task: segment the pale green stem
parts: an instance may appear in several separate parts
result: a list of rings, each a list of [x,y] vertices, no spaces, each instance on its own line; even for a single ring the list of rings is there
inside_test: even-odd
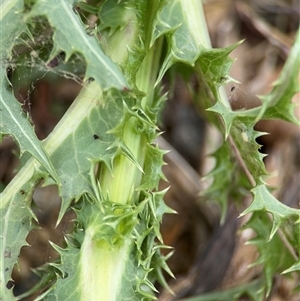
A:
[[[100,174],[100,182],[103,193],[109,196],[110,201],[118,203],[124,204],[131,200],[134,196],[134,191],[139,185],[142,175],[141,171],[129,159],[122,155],[116,158],[113,163],[113,175],[106,167],[102,167]],[[140,67],[136,77],[136,85],[141,91],[146,93],[146,95],[142,101],[142,107],[144,108],[152,103],[154,91],[154,85],[159,67],[159,62],[162,46],[162,41],[160,38],[149,51]],[[140,133],[136,131],[137,120],[135,117],[131,117],[128,121],[125,127],[123,140],[141,166],[143,166],[145,152],[146,142]],[[149,7],[153,10],[148,14],[155,15],[155,4],[153,0]],[[145,45],[149,45],[150,38],[149,34]],[[149,21],[152,19],[149,16]]]
[[[133,197],[134,187],[136,187],[136,180],[141,178],[141,172],[138,168],[133,162],[123,155],[121,155],[114,159],[113,166],[113,174],[107,167],[103,166],[102,167],[100,175],[100,184],[103,192],[105,196],[109,196],[109,201],[117,203],[125,204]],[[124,134],[123,139],[127,146],[131,151],[133,155],[138,161],[142,167],[143,158],[141,158],[142,152],[145,148],[143,146],[145,142],[139,133],[137,133],[135,129],[136,125],[136,117],[132,117],[128,120],[124,130]]]
[[[113,174],[105,167],[102,168],[100,178],[101,187],[104,194],[109,196],[110,201],[124,204],[131,200],[134,195],[134,190],[139,184],[142,174],[138,167],[126,157],[122,155],[114,159],[113,168]],[[162,41],[160,39],[152,48],[146,57],[140,69],[137,74],[137,86],[139,89],[147,94],[142,101],[142,107],[151,104],[153,97],[154,89],[153,89],[156,76],[159,64],[160,53],[162,45]],[[126,144],[140,165],[143,166],[146,142],[140,133],[136,132],[137,120],[135,117],[131,117],[125,126],[123,139]]]
[[[81,287],[82,294],[80,299],[83,301],[87,300],[92,301],[110,301],[121,300],[118,299],[123,272],[126,266],[126,262],[128,259],[128,254],[130,250],[131,241],[126,239],[123,246],[110,246],[107,242],[103,241],[100,242],[94,239],[94,227],[92,226],[86,230],[84,242],[82,246],[81,279],[82,286]]]
[[[89,300],[94,301],[98,300],[109,301],[121,300],[119,295],[119,291],[130,251],[133,242],[131,236],[124,240],[124,244],[115,246],[105,242],[97,243],[94,236],[94,225],[91,225],[87,230],[82,247],[81,263],[82,271],[81,277],[82,289],[82,300]],[[138,197],[138,192],[134,191],[141,183],[142,173],[135,164],[122,154],[114,159],[113,166],[113,173],[105,166],[101,166],[99,174],[99,180],[102,192],[112,202],[123,204],[132,203],[134,199]],[[146,56],[137,75],[136,85],[142,91],[147,93],[142,102],[143,109],[153,101],[154,85],[158,71],[160,54],[161,54],[162,42],[158,41],[152,48]],[[137,131],[137,117],[131,117],[127,122],[124,128],[123,140],[141,167],[145,161],[146,140],[142,134]],[[100,295],[95,296],[95,292],[99,292]]]

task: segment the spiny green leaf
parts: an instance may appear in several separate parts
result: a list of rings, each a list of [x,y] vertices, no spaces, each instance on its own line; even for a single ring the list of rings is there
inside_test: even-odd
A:
[[[300,68],[300,28],[296,34],[296,39],[294,45],[291,50],[279,77],[274,84],[273,90],[266,96],[261,97],[262,101],[262,105],[260,111],[258,115],[257,120],[262,119],[278,118],[299,125],[299,121],[295,116],[295,108],[296,104],[291,103],[292,97],[300,90],[298,77]]]
[[[111,162],[113,166],[113,160],[118,156],[123,155],[129,159],[142,173],[144,171],[138,162],[135,157],[130,150],[126,145],[125,142],[120,139],[117,138],[107,149],[108,150],[114,150],[114,153],[112,157],[111,158]]]
[[[57,280],[44,295],[43,298],[44,301],[58,301],[62,298],[67,301],[70,300],[81,300],[81,290],[79,287],[79,271],[76,267],[80,266],[78,264],[80,260],[80,249],[76,248],[72,244],[68,243],[65,249],[59,247],[52,243],[50,243],[61,256],[61,264],[51,264],[50,271],[54,268],[56,271],[58,278]]]
[[[230,58],[229,55],[232,51],[242,43],[242,41],[225,48],[215,49],[206,49],[202,51],[198,59],[199,64],[201,68],[203,74],[205,78],[208,82],[214,95],[214,90],[219,87],[233,80],[228,74],[233,63],[234,59]]]
[[[166,262],[173,254],[172,250],[166,257],[161,256],[160,254],[156,254],[154,255],[152,260],[153,264],[154,267],[152,273],[156,276],[154,276],[156,280],[160,283],[161,286],[167,289],[170,293],[174,295],[173,291],[171,289],[166,281],[165,277],[163,273],[165,272],[171,276],[172,278],[176,278],[175,277],[172,272],[168,266]]]
[[[75,2],[74,0],[54,0],[50,2],[46,0],[38,0],[30,12],[27,16],[27,20],[34,17],[42,15],[46,16],[49,20],[50,25],[54,28],[54,34],[53,38],[54,44],[49,60],[50,60],[61,51],[66,52],[66,62],[74,52],[81,53],[86,60],[87,67],[85,79],[92,78],[96,80],[101,85],[103,89],[114,87],[122,90],[127,87],[124,77],[118,68],[102,51],[95,37],[88,36],[79,18],[75,13],[73,9]]]
[[[108,133],[113,134],[117,137],[122,140],[124,135],[124,128],[126,124],[130,118],[134,117],[135,121],[135,126],[134,130],[139,134],[144,135],[149,140],[147,141],[152,141],[157,135],[156,133],[157,127],[144,111],[140,105],[141,100],[138,98],[133,103],[132,100],[136,99],[129,95],[122,95],[116,91],[118,93],[109,93],[109,98],[121,98],[123,102],[123,115],[120,121],[117,126],[108,131]],[[131,108],[127,107],[131,104]]]
[[[117,29],[122,29],[128,24],[128,20],[132,20],[136,19],[134,10],[127,8],[130,7],[134,7],[134,1],[127,1],[111,0],[103,3],[103,4],[99,10],[99,14],[98,15],[101,22],[99,28],[100,31],[104,29],[109,28],[109,35],[113,34]]]
[[[299,54],[298,55],[299,48],[295,45],[299,44],[299,32],[296,37],[298,37],[292,50],[291,55],[286,63],[279,79],[275,82],[275,86],[271,93],[265,96],[261,96],[262,102],[262,106],[244,111],[232,111],[228,104],[223,102],[219,96],[218,87],[231,79],[228,76],[228,71],[233,61],[226,56],[240,43],[227,48],[215,50],[208,52],[208,57],[205,51],[200,55],[199,61],[205,80],[207,80],[214,97],[218,100],[215,105],[207,110],[218,113],[222,118],[225,128],[225,138],[229,135],[232,125],[236,119],[243,118],[252,128],[258,120],[263,119],[277,118],[298,124],[300,123],[295,117],[294,113],[295,105],[291,103],[291,99],[295,93],[299,90],[298,76],[300,63]],[[213,59],[214,52],[220,52],[219,58]]]
[[[225,138],[227,139],[228,136],[230,132],[232,124],[234,120],[237,116],[237,114],[231,110],[231,108],[227,105],[220,101],[217,101],[214,106],[211,107],[207,109],[207,111],[214,112],[220,115],[224,123],[225,129]],[[216,88],[215,91],[215,92],[218,98],[218,93]]]
[[[0,112],[1,116],[0,123],[0,132],[3,134],[8,134],[14,137],[20,147],[20,154],[26,151],[33,155],[45,168],[51,175],[55,179],[58,184],[59,182],[58,177],[56,172],[50,160],[41,143],[36,136],[32,127],[28,119],[24,115],[22,111],[21,106],[13,96],[12,91],[9,91],[8,87],[8,82],[5,80],[6,78],[5,70],[1,68],[0,73],[0,87],[1,91],[0,100]]]
[[[27,245],[26,238],[31,229],[35,228],[31,220],[36,218],[30,207],[33,192],[42,175],[35,174],[29,182],[25,182],[23,186],[14,191],[14,200],[9,202],[4,202],[3,198],[3,194],[0,194],[0,215],[1,225],[0,248],[0,292],[1,290],[0,300],[14,300],[11,290],[7,291],[6,287],[7,283],[11,278],[12,269],[17,262],[21,248]]]
[[[259,257],[255,263],[251,266],[261,264],[263,267],[264,275],[265,279],[265,283],[263,283],[262,288],[265,287],[266,296],[268,296],[270,292],[272,285],[273,278],[276,273],[281,273],[293,264],[294,260],[291,254],[283,243],[278,234],[274,234],[270,239],[270,234],[272,226],[272,223],[267,215],[264,212],[258,211],[254,212],[249,222],[244,226],[247,228],[252,228],[256,232],[257,236],[249,241],[248,244],[253,244],[257,246],[259,253]]]
[[[252,111],[248,112],[247,111],[243,112],[233,111],[228,107],[223,104],[223,103],[219,101],[213,106],[207,110],[220,114],[224,122],[225,130],[225,137],[227,137],[230,133],[237,148],[247,168],[250,172],[256,182],[260,184],[262,177],[268,174],[265,168],[263,161],[265,155],[259,152],[261,146],[256,142],[256,139],[261,136],[267,134],[263,132],[258,132],[254,130],[254,116],[252,116],[253,112]]]
[[[157,82],[159,82],[167,70],[176,62],[183,62],[193,66],[198,58],[200,53],[206,45],[207,37],[200,34],[206,31],[196,27],[198,23],[194,21],[199,18],[199,14],[203,13],[201,4],[197,1],[188,1],[190,2],[179,0],[163,0],[160,5],[159,10],[154,21],[152,32],[151,46],[160,36],[165,35],[168,41],[168,52],[160,70]]]
[[[269,235],[269,239],[273,239],[272,238],[278,229],[281,223],[290,218],[297,218],[296,223],[300,224],[300,210],[298,209],[291,208],[285,205],[280,202],[270,193],[265,185],[262,184],[257,186],[251,190],[254,196],[252,204],[240,215],[242,216],[251,212],[258,211],[267,211],[273,215],[273,224],[272,229]]]
[[[212,182],[208,188],[201,192],[200,196],[204,197],[205,200],[211,201],[216,203],[220,206],[221,210],[221,224],[225,221],[227,210],[229,200],[239,200],[241,193],[237,187],[240,187],[241,190],[246,189],[245,185],[242,185],[243,176],[240,169],[238,167],[237,161],[232,154],[231,149],[229,143],[225,141],[220,148],[215,151],[211,156],[215,158],[216,161],[213,170],[211,171],[202,179],[203,181],[212,180]]]
[[[197,58],[201,47],[193,36],[194,32],[188,30],[189,20],[191,20],[190,16],[185,15],[185,13],[182,9],[183,2],[176,0],[174,1],[163,1],[160,6],[159,11],[154,22],[153,30],[152,35],[152,45],[159,36],[168,34],[170,49],[173,53],[170,51],[168,60],[173,59],[179,61],[181,60],[188,63],[193,64]]]
[[[99,8],[98,14],[100,21],[98,29],[99,34],[103,37],[100,41],[105,52],[108,53],[114,62],[119,63],[129,84],[134,87],[136,84],[136,76],[142,62],[145,57],[148,45],[147,42],[147,33],[152,24],[151,17],[158,1],[151,1],[151,5],[148,0],[133,1],[135,0],[123,1],[110,0],[104,2]],[[120,19],[119,15],[123,15]]]
[[[260,146],[256,141],[257,138],[265,134],[265,133],[254,131],[254,126],[253,122],[246,121],[242,118],[237,118],[233,123],[231,129],[231,134],[234,141],[239,151],[242,158],[251,174],[254,178],[257,183],[259,183],[261,177],[267,175],[267,172],[264,165],[263,160],[265,155],[259,152]]]
[[[160,231],[160,224],[162,220],[163,215],[167,213],[175,213],[175,211],[165,204],[163,198],[168,189],[166,189],[158,192],[154,192],[149,195],[149,200],[148,204],[151,211],[149,212],[151,217],[153,229],[156,236],[161,243],[163,243],[163,240]]]
[[[159,277],[162,284],[166,282],[162,279],[161,269],[165,270],[172,275],[166,264],[164,263],[166,259],[160,253],[160,248],[169,248],[169,247],[155,243],[156,236],[162,243],[162,239],[159,230],[162,217],[165,212],[174,213],[174,211],[164,204],[163,197],[166,191],[150,193],[143,192],[142,194],[145,199],[146,203],[144,210],[139,213],[140,222],[135,229],[135,243],[136,247],[135,254],[138,264],[146,274],[138,278],[142,279],[146,279],[145,276],[149,274],[150,279]],[[141,284],[145,284],[142,280]]]
[[[240,42],[226,48],[218,49],[208,49],[203,51],[199,57],[198,62],[201,72],[200,80],[204,81],[209,88],[211,92],[216,103],[211,107],[206,110],[217,113],[221,116],[224,123],[225,129],[225,138],[227,138],[230,132],[231,127],[233,122],[240,114],[232,110],[228,102],[224,98],[220,91],[220,87],[229,82],[234,81],[228,74],[234,60],[227,56],[242,42]]]
[[[9,59],[11,55],[11,51],[14,45],[15,40],[22,32],[28,30],[24,22],[22,13],[24,4],[22,0],[3,0],[0,5],[0,9],[1,13],[0,18],[1,38],[0,49],[0,61],[2,66],[5,66],[5,61]]]
[[[123,243],[126,236],[130,236],[133,229],[138,222],[137,216],[143,209],[145,202],[141,202],[136,206],[128,204],[113,203],[100,192],[99,194],[101,199],[99,200],[92,196],[87,198],[88,200],[84,202],[81,201],[81,208],[75,210],[78,216],[76,221],[81,229],[85,229],[92,226],[95,232],[94,237],[98,242],[104,241],[114,246],[116,246]]]
[[[215,105],[207,110],[215,112],[220,114],[225,126],[225,139],[228,135],[233,121],[236,116],[237,116],[235,112],[233,112],[225,96],[221,86],[230,81],[234,81],[228,74],[234,60],[229,58],[229,54],[242,42],[240,42],[226,48],[218,49],[206,49],[202,51],[198,59],[196,68],[197,67],[199,75],[201,82],[204,82],[204,87],[209,87],[210,91],[215,102]]]
[[[164,179],[166,180],[162,172],[161,166],[164,164],[163,160],[163,156],[166,152],[161,150],[157,147],[155,147],[151,145],[147,145],[146,156],[144,164],[144,171],[140,187],[138,187],[138,190],[144,190],[157,189],[158,187],[159,181],[160,179]]]

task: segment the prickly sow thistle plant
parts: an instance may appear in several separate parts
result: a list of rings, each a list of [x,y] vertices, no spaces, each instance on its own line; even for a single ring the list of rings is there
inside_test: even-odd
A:
[[[94,5],[72,0],[33,1],[3,0],[0,7],[1,45],[1,134],[13,136],[20,148],[20,153],[28,152],[31,157],[1,194],[0,301],[17,300],[7,285],[22,246],[26,245],[26,236],[35,227],[33,220],[38,221],[31,208],[32,195],[37,185],[57,185],[62,202],[57,225],[70,208],[76,213],[72,234],[65,237],[66,247],[52,246],[60,255],[59,261],[50,263],[44,267],[40,283],[29,292],[18,298],[40,291],[39,300],[152,300],[156,291],[154,286],[155,280],[166,286],[162,271],[172,274],[160,252],[164,246],[159,229],[163,213],[172,212],[163,202],[164,191],[158,191],[158,183],[162,177],[163,153],[154,142],[158,134],[157,117],[165,98],[160,89],[160,82],[165,73],[176,63],[184,64],[195,73],[206,88],[200,92],[196,101],[203,103],[215,116],[212,120],[224,135],[224,143],[215,154],[217,165],[212,173],[213,183],[206,193],[226,208],[226,203],[233,193],[233,184],[228,176],[228,169],[235,170],[229,154],[236,152],[252,187],[253,203],[243,214],[255,212],[248,226],[257,231],[256,243],[261,254],[258,263],[264,264],[265,280],[261,286],[261,298],[270,292],[272,278],[275,273],[299,271],[299,231],[290,231],[289,241],[284,245],[276,232],[288,220],[294,220],[293,229],[299,227],[299,211],[279,203],[268,191],[263,181],[266,172],[255,139],[261,134],[254,131],[253,126],[260,119],[278,118],[297,123],[290,100],[297,89],[296,75],[299,69],[299,49],[294,47],[281,77],[270,94],[264,98],[262,106],[251,110],[233,112],[219,88],[231,78],[227,75],[231,64],[228,54],[238,45],[223,49],[211,49],[201,4],[198,0],[183,0],[123,1],[115,0],[99,1]],[[43,141],[38,140],[30,123],[12,93],[6,70],[14,60],[20,65],[22,59],[14,56],[13,48],[23,44],[32,55],[31,41],[38,41],[38,21],[40,17],[47,19],[52,33],[51,54],[39,53],[43,68],[51,66],[57,55],[64,52],[66,64],[75,53],[81,55],[86,64],[82,90],[72,105],[49,136]],[[280,266],[273,259],[273,253],[263,247],[269,238],[268,246],[276,248],[282,258]],[[92,30],[84,22],[91,13],[98,18]],[[265,210],[273,215],[272,223],[266,216]],[[235,185],[245,185],[236,181]]]

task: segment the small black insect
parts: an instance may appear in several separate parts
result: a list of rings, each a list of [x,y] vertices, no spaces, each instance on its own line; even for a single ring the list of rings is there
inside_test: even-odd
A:
[[[95,134],[94,133],[93,137],[95,140],[99,139],[99,136]]]
[[[232,86],[230,90],[232,93],[235,89],[235,86]]]

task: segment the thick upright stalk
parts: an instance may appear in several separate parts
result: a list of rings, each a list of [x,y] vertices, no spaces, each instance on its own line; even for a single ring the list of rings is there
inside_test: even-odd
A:
[[[141,179],[142,173],[135,164],[126,157],[121,155],[115,159],[113,167],[113,173],[110,172],[108,168],[104,167],[101,172],[100,177],[101,186],[103,193],[109,195],[109,199],[113,202],[124,204],[129,203],[135,188],[138,187]],[[152,103],[154,89],[154,85],[159,66],[158,65],[162,44],[160,39],[150,50],[141,66],[137,75],[137,80],[136,84],[139,89],[147,94],[142,101],[142,106],[143,108]],[[143,166],[146,142],[142,135],[137,130],[137,117],[131,117],[125,126],[123,140],[134,156],[137,160],[140,166]]]
[[[132,243],[131,237],[125,238],[123,244],[114,246],[108,243],[97,243],[94,236],[96,229],[92,223],[86,231],[86,233],[82,247],[82,270],[83,300],[88,300],[93,301],[100,300],[98,295],[94,292],[101,292],[101,300],[106,301],[113,301],[118,300],[119,291],[122,279],[126,266]],[[133,198],[137,197],[135,190],[140,184],[142,173],[135,164],[122,154],[113,161],[113,173],[106,167],[102,167],[100,175],[100,184],[103,194],[109,198],[112,203],[128,204],[133,202]],[[148,94],[143,101],[143,105],[152,100],[155,77],[153,74],[157,74],[158,65],[158,61],[157,57],[161,50],[161,42],[154,45],[145,59],[139,73],[138,87]],[[131,117],[125,126],[123,139],[127,146],[142,167],[145,157],[146,140],[141,133],[136,132],[136,127],[137,117]]]
[[[134,242],[130,233],[125,237],[122,242],[116,244],[104,241],[97,241],[95,237],[97,230],[96,224],[92,223],[86,230],[86,233],[82,247],[82,276],[81,280],[83,289],[82,300],[89,300],[94,301],[98,300],[109,301],[121,300],[120,291],[126,267],[129,263],[129,255]],[[138,193],[135,189],[140,186],[142,175],[142,171],[127,157],[121,154],[116,157],[113,162],[113,172],[107,166],[102,165],[98,174],[98,179],[104,198],[109,200],[110,204],[134,204],[138,197]],[[149,50],[140,68],[136,77],[136,85],[140,91],[144,92],[146,95],[142,100],[141,107],[144,109],[152,103],[154,86],[159,66],[159,61],[162,45],[160,40]],[[143,167],[146,153],[147,141],[143,133],[137,130],[139,119],[134,116],[129,118],[124,126],[122,140],[126,145],[140,166]],[[99,292],[100,296],[94,292]]]

